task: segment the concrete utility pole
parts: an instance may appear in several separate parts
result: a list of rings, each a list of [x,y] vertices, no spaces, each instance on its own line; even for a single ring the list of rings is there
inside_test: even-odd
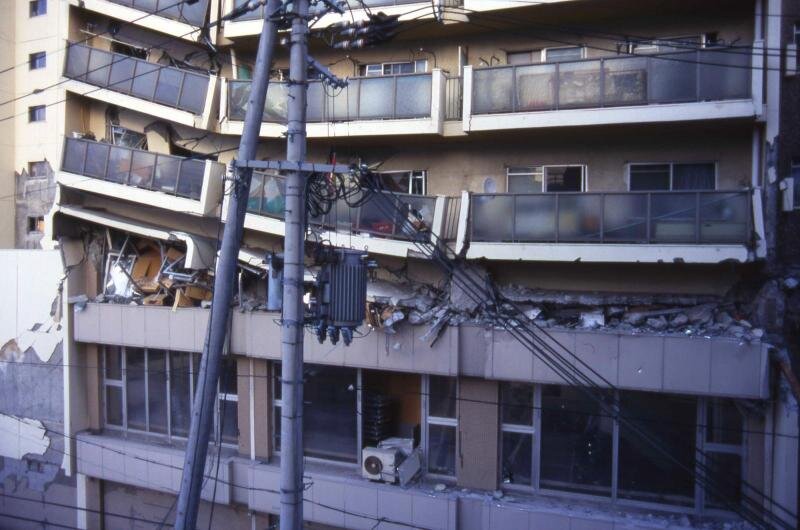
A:
[[[193,405],[189,436],[185,456],[184,470],[178,500],[175,526],[176,530],[195,530],[211,430],[213,425],[214,407],[224,344],[226,339],[236,270],[251,179],[252,169],[237,168],[235,182],[232,188],[221,247],[216,271],[207,342],[204,347]],[[269,0],[264,11],[264,24],[259,41],[256,61],[238,154],[238,160],[248,161],[255,159],[277,31],[273,16],[281,6],[281,0]]]
[[[280,530],[302,530],[303,521],[303,341],[304,319],[303,293],[305,218],[305,174],[299,169],[306,156],[306,136],[307,56],[308,16],[309,6],[308,0],[294,0],[292,6],[287,145],[287,160],[289,164],[297,163],[297,169],[290,173],[286,182],[283,305],[282,326],[282,390],[281,425]]]

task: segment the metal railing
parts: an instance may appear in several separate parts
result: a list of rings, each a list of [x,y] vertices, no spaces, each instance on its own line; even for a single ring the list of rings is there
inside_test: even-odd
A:
[[[470,201],[470,240],[476,242],[520,242],[632,243],[655,244],[750,244],[752,231],[751,194],[749,190],[736,191],[559,193],[522,194],[472,194]]]
[[[441,238],[446,242],[452,242],[456,241],[458,233],[458,228],[461,209],[461,197],[446,197],[445,202],[445,224]]]
[[[365,6],[369,8],[400,5],[430,2],[428,0],[348,0],[349,9],[359,9]],[[233,21],[255,20],[259,20],[263,18],[263,12],[264,6],[239,16]],[[234,5],[237,7],[246,3],[249,0],[235,0]]]
[[[445,87],[446,97],[445,120],[459,120],[462,118],[463,100],[463,88],[462,77],[458,76],[453,76],[445,75],[446,83]]]
[[[609,107],[666,103],[707,101],[749,98],[751,93],[751,71],[752,47],[738,47],[722,49],[707,49],[650,56],[624,56],[553,63],[482,68],[473,70],[472,114],[485,114],[600,107]]]
[[[428,240],[432,226],[436,201],[436,197],[386,192],[386,194],[395,204],[393,208],[388,208],[386,204],[371,200],[358,207],[352,208],[343,201],[338,201],[327,215],[311,219],[309,223],[326,229],[351,233],[364,233],[376,236],[398,239],[411,240]],[[247,207],[248,212],[280,219],[284,219],[285,197],[285,178],[279,175],[254,172]],[[412,232],[408,228],[407,219],[418,229]]]
[[[200,115],[204,112],[210,77],[176,68],[157,64],[125,55],[102,50],[81,44],[69,44],[64,69],[64,76],[110,90]]]
[[[206,161],[161,154],[89,140],[72,138],[65,138],[62,170],[68,172],[114,183],[165,193],[200,201],[204,180]]]
[[[208,12],[209,0],[198,0],[195,4],[190,4],[176,0],[109,0],[110,2],[139,10],[144,12],[151,13],[199,27],[205,25],[206,17]]]
[[[312,122],[326,122],[385,119],[411,119],[431,116],[432,74],[407,74],[401,75],[351,78],[347,87],[343,89],[334,89],[315,80],[309,83],[307,102],[307,121]],[[288,82],[270,82],[263,117],[263,122],[286,123],[288,96]],[[250,89],[250,81],[229,80],[228,85],[228,119],[240,121],[244,120]]]

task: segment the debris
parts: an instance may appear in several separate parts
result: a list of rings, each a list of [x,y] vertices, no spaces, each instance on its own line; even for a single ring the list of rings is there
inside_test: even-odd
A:
[[[792,277],[788,277],[783,280],[783,287],[788,290],[792,290],[797,288],[800,284],[800,280],[796,278]]]
[[[702,325],[707,324],[712,321],[713,315],[712,306],[709,304],[705,304],[689,308],[686,313],[689,320],[692,324],[698,324]]]
[[[438,492],[444,492],[447,488],[447,486],[443,483],[438,483],[434,486],[434,490]]]
[[[592,312],[582,312],[580,315],[580,327],[585,328],[592,329],[605,326],[605,314],[601,311],[594,311]]]
[[[757,294],[754,301],[752,319],[754,325],[763,328],[767,331],[778,331],[782,329],[786,302],[785,294],[778,286],[777,281],[772,280],[764,284]]]
[[[715,322],[720,325],[722,329],[726,329],[732,324],[734,319],[730,314],[725,311],[719,311],[715,318]]]
[[[680,327],[685,325],[689,323],[689,317],[684,313],[679,313],[673,317],[670,321],[670,326],[675,327]]]
[[[646,321],[646,325],[655,330],[660,331],[666,329],[668,324],[666,318],[663,316],[659,316],[654,318],[648,318]]]
[[[750,332],[752,336],[758,339],[762,338],[764,335],[764,330],[760,328],[753,328]]]

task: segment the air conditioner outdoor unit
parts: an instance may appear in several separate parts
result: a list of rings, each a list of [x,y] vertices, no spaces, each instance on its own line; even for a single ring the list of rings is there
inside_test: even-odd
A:
[[[402,452],[395,447],[387,448],[365,447],[362,451],[362,477],[375,481],[380,481],[394,484],[397,480],[397,468],[403,458]]]

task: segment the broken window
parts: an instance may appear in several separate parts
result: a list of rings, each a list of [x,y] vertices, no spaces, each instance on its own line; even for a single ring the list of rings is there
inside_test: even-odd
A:
[[[44,233],[44,225],[45,221],[43,216],[29,216],[27,219],[27,233]]]
[[[147,150],[147,140],[145,134],[117,125],[111,125],[110,130],[113,145],[128,147],[134,149]]]
[[[200,355],[192,353],[128,347],[104,346],[103,351],[103,398],[104,423],[107,428],[135,431],[169,437],[184,438],[188,435],[194,391],[196,387]],[[236,444],[238,439],[236,376],[236,365],[232,359],[224,358],[214,416],[214,442],[219,443]]]
[[[454,476],[455,471],[457,419],[456,413],[457,395],[457,379],[439,376],[429,376],[425,378],[424,401],[426,420],[426,444],[428,472],[441,475]]]
[[[712,190],[716,189],[716,164],[712,162],[706,163],[643,163],[629,164],[629,190],[634,191],[683,191]]]
[[[584,190],[584,186],[586,167],[581,165],[560,165],[556,166],[543,166],[511,167],[507,168],[507,188],[509,193],[571,192],[579,192]]]
[[[424,195],[426,192],[426,170],[415,170],[413,171],[393,171],[376,173],[383,188],[396,193],[400,193]]]
[[[34,70],[44,68],[46,65],[46,52],[38,52],[29,54],[29,70]]]
[[[148,49],[112,40],[110,49],[112,52],[136,58],[146,60],[148,53]]]

